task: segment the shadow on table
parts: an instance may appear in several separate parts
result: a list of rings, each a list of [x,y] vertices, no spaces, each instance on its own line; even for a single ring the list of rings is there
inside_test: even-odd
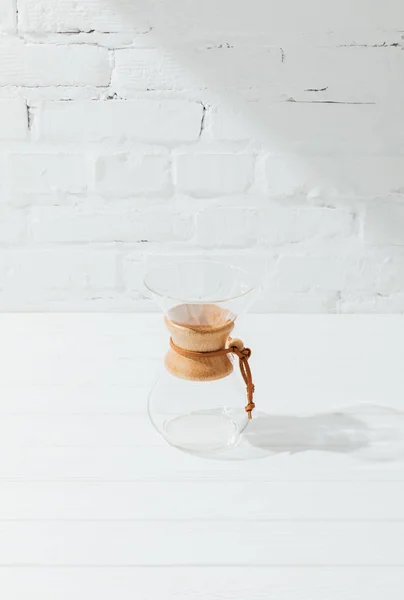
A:
[[[344,454],[354,454],[366,460],[377,461],[394,460],[404,455],[404,413],[391,408],[364,405],[338,411],[305,416],[259,414],[251,423],[244,434],[243,445],[247,453],[246,443],[251,447],[262,452],[262,456],[283,453],[299,453],[313,450]]]

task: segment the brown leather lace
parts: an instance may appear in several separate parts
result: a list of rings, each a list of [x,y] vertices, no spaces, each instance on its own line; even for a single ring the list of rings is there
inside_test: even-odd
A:
[[[229,337],[229,346],[215,351],[211,351],[203,352],[187,350],[179,347],[173,341],[170,337],[170,345],[173,350],[182,356],[189,358],[215,357],[230,354],[236,355],[239,359],[239,366],[241,374],[245,382],[247,389],[247,396],[248,402],[245,408],[248,415],[248,419],[252,419],[252,412],[255,407],[255,403],[253,401],[253,396],[255,388],[252,379],[252,374],[248,360],[251,355],[251,349],[243,347],[242,349],[235,345],[231,345],[233,340]]]

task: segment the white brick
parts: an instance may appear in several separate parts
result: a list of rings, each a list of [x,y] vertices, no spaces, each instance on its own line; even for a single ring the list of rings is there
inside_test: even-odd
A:
[[[164,8],[165,1],[155,9],[161,13],[161,21],[167,23],[167,27],[178,20],[189,27],[193,26],[200,32],[220,31],[224,34],[234,32],[240,33],[275,32],[303,32],[346,29],[348,23],[351,30],[373,29],[378,30],[404,29],[404,17],[400,0],[387,0],[383,6],[378,0],[341,0],[336,4],[319,0],[308,0],[302,4],[294,0],[286,0],[280,3],[276,0],[252,0],[248,3],[236,3],[232,0],[222,0],[219,5],[216,0],[205,0],[203,11],[198,10],[199,5],[197,0],[183,0],[177,3],[174,11],[170,5]]]
[[[88,45],[67,45],[25,44],[20,40],[9,39],[0,41],[0,85],[31,86],[76,85],[84,85],[105,86],[109,84],[110,78],[110,68],[108,50],[104,48]]]
[[[317,195],[325,198],[339,196],[366,197],[404,191],[404,157],[399,156],[385,157],[368,157],[346,156],[342,157],[280,156],[271,156],[266,159],[266,169],[267,191],[272,194],[281,195]]]
[[[300,208],[272,206],[267,208],[259,210],[259,240],[272,244],[280,244],[295,243],[317,239],[325,239],[334,237],[349,237],[353,232],[354,215],[349,210],[311,207]]]
[[[248,247],[254,245],[257,239],[258,223],[257,212],[253,210],[228,206],[230,207],[208,208],[198,213],[196,224],[196,242],[202,247],[232,247],[239,248]]]
[[[23,241],[25,233],[25,223],[24,212],[21,210],[17,210],[0,204],[0,243],[9,243],[14,244]]]
[[[313,190],[320,189],[323,194],[328,189],[324,185],[321,169],[317,174],[314,166],[323,161],[317,157],[287,156],[274,156],[266,157],[265,164],[266,190],[271,194],[291,196],[300,194],[307,195]],[[333,189],[332,184],[335,182],[330,182],[331,191]]]
[[[211,36],[216,33],[221,32],[224,42],[229,34],[285,32],[306,32],[346,29],[348,23],[351,30],[404,30],[404,21],[401,0],[386,0],[382,3],[378,0],[341,0],[337,3],[325,3],[321,0],[307,0],[303,4],[292,0],[285,0],[281,3],[277,0],[251,0],[247,3],[236,3],[232,0],[205,0],[202,11],[198,0],[178,0],[174,3],[167,3],[166,0],[133,2],[133,0],[120,0],[119,5],[115,6],[106,0],[81,0],[80,4],[72,0],[19,0],[21,28],[40,31],[67,31],[75,29],[85,30],[116,31],[136,29],[150,25],[154,25],[161,36],[176,38],[189,32]]]
[[[401,106],[404,99],[404,82],[401,76],[404,68],[404,54],[401,48],[392,46],[388,47],[319,47],[284,46],[285,60],[277,82],[278,89],[286,97],[292,97],[296,100],[309,100],[343,102],[379,102],[388,103],[400,101]],[[322,90],[317,92],[312,90]]]
[[[111,90],[121,96],[128,96],[131,92],[141,90],[166,90],[199,89],[198,77],[191,69],[187,69],[179,57],[156,48],[146,49],[124,49],[115,51],[115,63],[111,83]]]
[[[168,190],[169,180],[169,163],[167,158],[159,156],[135,155],[124,153],[114,155],[99,157],[96,162],[95,179],[95,190],[100,193],[113,196],[138,195],[147,193],[162,194]]]
[[[382,271],[377,286],[377,290],[380,295],[386,296],[404,292],[404,253],[401,247],[395,249],[391,247],[385,250],[388,255],[384,262]]]
[[[198,103],[174,100],[165,100],[157,101],[153,100],[121,101],[108,101],[45,102],[41,107],[34,122],[34,127],[37,138],[47,141],[64,141],[68,142],[87,141],[121,140],[128,139],[139,141],[169,143],[192,141],[198,138],[201,126],[202,112],[202,105]]]
[[[42,296],[49,290],[61,289],[70,291],[87,287],[96,288],[114,287],[116,283],[116,260],[114,254],[99,251],[74,249],[59,249],[55,248],[51,251],[39,249],[27,248],[23,249],[3,251],[0,255],[0,290],[10,295],[15,294],[16,304],[20,303],[20,294],[28,298]]]
[[[346,314],[356,313],[377,314],[397,314],[404,313],[404,294],[397,294],[384,296],[379,294],[375,295],[364,294],[360,295],[356,294],[355,295],[347,294],[342,296],[341,300],[339,303],[339,312]]]
[[[250,312],[267,313],[294,313],[303,314],[334,313],[337,309],[337,294],[334,292],[323,292],[317,289],[312,293],[304,293],[280,291],[272,289],[261,291]]]
[[[79,85],[81,86],[73,85],[66,86],[62,85],[46,87],[19,87],[21,88],[0,87],[0,96],[9,97],[10,93],[18,97],[23,97],[29,105],[37,110],[38,104],[47,101],[58,101],[65,102],[76,101],[97,100],[104,99],[108,92],[106,87]]]
[[[245,191],[250,187],[253,177],[254,161],[252,156],[248,155],[220,154],[186,154],[175,157],[175,183],[179,190],[198,197],[217,195],[225,195]]]
[[[112,90],[121,95],[127,95],[140,90],[190,90],[211,88],[218,89],[242,89],[263,88],[273,85],[275,67],[281,64],[281,50],[275,47],[249,46],[241,44],[236,47],[228,47],[224,44],[220,47],[203,45],[199,47],[192,45],[175,46],[170,53],[162,49],[126,49],[118,50],[115,55],[115,66],[112,79]],[[187,56],[187,61],[184,65],[183,56]]]
[[[82,0],[79,4],[74,0],[40,0],[19,0],[19,23],[22,31],[42,31],[65,32],[94,30],[108,32],[116,32],[132,30],[145,31],[151,26],[146,18],[149,7],[129,0],[120,0],[119,5],[113,5],[107,0]]]
[[[206,118],[206,131],[209,136],[216,140],[235,141],[246,141],[252,139],[259,139],[261,135],[261,129],[258,123],[255,121],[254,116],[261,105],[256,102],[251,101],[249,102],[242,102],[240,107],[228,106],[223,104],[212,106]]]
[[[364,240],[369,243],[377,245],[397,246],[404,246],[404,199],[398,199],[386,197],[385,199],[373,202],[367,206],[363,226]]]
[[[70,206],[80,204],[83,200],[81,194],[77,194],[66,192],[42,193],[13,192],[7,194],[4,199],[4,200],[9,206],[21,208],[26,208],[32,206]]]
[[[385,155],[402,154],[404,149],[404,102],[398,103],[396,107],[380,105],[333,104],[288,102],[273,103],[260,101],[254,102],[240,102],[237,107],[224,104],[212,107],[207,116],[206,133],[212,138],[218,140],[257,140],[264,144],[265,148],[275,154],[289,153],[293,152],[333,156],[339,153],[368,155],[373,154]]]
[[[115,242],[144,243],[188,240],[191,236],[193,231],[191,218],[183,214],[174,211],[152,210],[139,211],[110,209],[86,211],[76,207],[36,207],[32,209],[31,232],[34,241],[43,243],[90,242]]]
[[[86,158],[78,155],[56,154],[11,154],[8,158],[8,179],[9,186],[13,192],[37,193],[68,192],[77,192],[84,191],[87,186],[87,171]]]
[[[12,100],[0,100],[0,139],[9,139],[22,140],[26,138],[28,130],[28,125],[27,108],[25,102],[20,99],[16,99]]]
[[[141,259],[138,255],[134,255],[130,254],[123,257],[122,264],[122,274],[124,286],[127,289],[131,291],[144,291],[143,279],[146,271],[145,266]]]
[[[91,251],[84,253],[83,259],[85,271],[86,288],[93,290],[115,289],[118,283],[117,264],[117,257],[114,251],[103,252]]]
[[[314,292],[318,290],[325,291],[358,290],[377,290],[377,284],[384,265],[383,261],[376,261],[372,257],[366,258],[331,256],[304,256],[280,257],[277,270],[271,282],[279,291]]]
[[[11,32],[15,30],[16,22],[16,0],[1,0],[0,5],[0,31],[5,32]]]
[[[23,39],[28,43],[46,42],[48,44],[76,45],[81,44],[95,45],[113,50],[118,49],[136,46],[137,47],[150,47],[150,39],[145,36],[143,32],[123,32],[109,33],[93,31],[72,31],[67,34],[62,32],[43,33],[33,32],[24,32]]]

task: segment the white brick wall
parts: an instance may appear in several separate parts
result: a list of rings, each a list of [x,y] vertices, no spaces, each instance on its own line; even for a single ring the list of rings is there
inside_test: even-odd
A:
[[[225,195],[243,192],[247,191],[252,183],[253,177],[254,160],[253,156],[246,154],[182,154],[174,158],[174,184],[179,191],[197,197],[208,197],[214,195]]]
[[[197,0],[178,0],[171,2],[164,0],[139,0],[135,3],[131,0],[120,0],[115,5],[106,0],[81,0],[80,4],[73,0],[40,0],[19,0],[21,25],[22,31],[70,31],[76,29],[106,31],[138,30],[143,25],[153,26],[160,31],[165,26],[172,36],[188,32],[193,35],[213,36],[219,34],[226,36],[245,33],[300,32],[328,32],[332,30],[350,30],[358,33],[368,30],[390,31],[399,29],[402,13],[402,4],[396,0],[385,0],[382,7],[379,0],[340,0],[339,4],[315,0],[307,0],[304,4],[291,0],[285,0],[281,4],[276,0],[251,0],[248,4],[231,0],[205,0],[202,10]]]
[[[85,166],[89,159],[85,156],[66,154],[45,154],[9,153],[6,180],[10,187],[9,200],[12,205],[12,192],[24,192],[32,194],[39,193],[62,192],[66,191],[73,192],[84,192],[87,186],[89,171]]]
[[[26,103],[22,99],[18,100],[0,100],[0,140],[22,140],[26,139],[28,132],[28,116]]]
[[[122,153],[114,155],[105,155],[97,158],[95,168],[95,191],[106,196],[114,197],[150,194],[161,195],[170,193],[169,185],[170,177],[168,158],[162,156],[144,155],[134,155],[130,153]]]
[[[404,198],[396,200],[392,198],[387,201],[380,200],[368,203],[364,219],[363,228],[364,240],[369,243],[384,246],[404,246],[404,229],[403,225],[404,217]]]
[[[373,157],[342,156],[322,157],[278,156],[269,155],[265,160],[265,169],[266,189],[269,194],[285,194],[291,196],[301,195],[308,196],[315,194],[325,198],[347,196],[362,198],[370,198],[398,192],[404,192],[404,156]]]
[[[264,287],[255,310],[285,312],[404,312],[404,3],[400,0],[341,0],[337,2],[285,0],[204,0],[80,0],[1,0],[0,15],[0,310],[152,310],[140,284],[146,267],[176,256],[204,255],[249,267]]]
[[[31,211],[29,223],[29,230],[34,242],[43,243],[85,243],[89,242],[120,243],[156,243],[188,240],[192,234],[192,223],[190,217],[185,214],[168,212],[159,208],[158,213],[154,210],[146,209],[139,211],[125,208],[115,209],[111,208],[97,211],[72,207],[54,206],[52,207],[34,207]]]
[[[0,32],[9,32],[15,30],[16,20],[16,7],[15,0],[3,0],[0,4]]]
[[[197,215],[196,228],[196,241],[201,247],[212,248],[247,248],[255,245],[257,237],[259,222],[256,210],[229,206],[229,207],[206,208]]]
[[[158,100],[151,98],[146,100],[120,101],[122,100],[106,101],[42,102],[38,110],[38,114],[33,125],[33,132],[36,140],[43,142],[105,142],[115,149],[115,145],[127,140],[133,142],[155,143],[159,145],[175,145],[182,142],[194,142],[198,140],[203,110],[201,103],[167,99]]]
[[[82,86],[86,85],[99,86],[107,86],[110,80],[111,72],[108,50],[90,45],[53,45],[25,43],[21,40],[10,37],[0,38],[0,86],[22,86],[33,87],[64,86]]]
[[[107,0],[84,0],[79,3],[74,0],[44,0],[40,2],[36,0],[19,0],[19,19],[22,31],[43,32],[55,32],[90,31],[95,30],[109,32],[116,32],[140,29],[142,32],[142,26],[146,21],[146,14],[142,10],[144,2],[135,3],[131,0],[120,0],[116,6]]]

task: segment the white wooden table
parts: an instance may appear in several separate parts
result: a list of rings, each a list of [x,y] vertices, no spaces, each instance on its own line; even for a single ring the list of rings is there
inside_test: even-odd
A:
[[[168,340],[160,315],[0,315],[0,596],[2,600],[342,600],[403,600],[404,592],[404,316],[250,316],[239,322],[236,331],[253,350],[252,366],[257,389],[256,402],[260,413],[248,433],[252,456],[263,455],[263,459],[214,461],[188,456],[167,446],[149,424],[146,414],[146,396],[157,371]]]

